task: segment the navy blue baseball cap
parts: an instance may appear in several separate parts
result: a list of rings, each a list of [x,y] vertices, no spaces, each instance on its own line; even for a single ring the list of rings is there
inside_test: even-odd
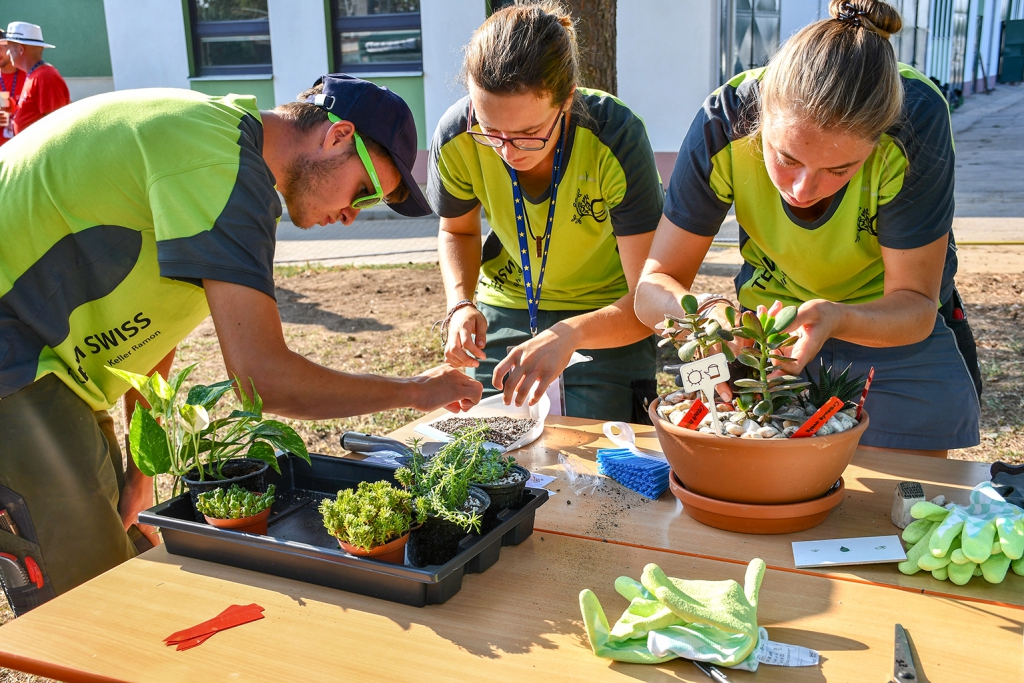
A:
[[[429,215],[432,211],[411,172],[417,156],[417,136],[414,118],[410,109],[403,99],[389,89],[347,74],[338,73],[325,75],[316,81],[313,86],[323,84],[323,93],[315,97],[312,103],[339,118],[353,123],[360,134],[373,140],[386,148],[399,171],[409,191],[409,198],[398,204],[387,204],[391,209],[404,216],[417,217]]]

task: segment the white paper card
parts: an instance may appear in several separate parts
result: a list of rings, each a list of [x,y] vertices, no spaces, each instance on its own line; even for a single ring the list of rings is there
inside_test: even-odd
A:
[[[804,647],[775,642],[768,640],[760,640],[754,653],[758,662],[769,665],[791,667],[816,666],[819,662],[820,656],[818,652]]]
[[[899,562],[907,560],[906,554],[898,537],[894,535],[883,536],[823,540],[819,541],[792,542],[795,567],[806,567]]]
[[[525,485],[530,488],[546,488],[547,485],[556,479],[556,477],[533,472],[531,472],[531,477]],[[556,491],[548,490],[549,496],[557,495]]]

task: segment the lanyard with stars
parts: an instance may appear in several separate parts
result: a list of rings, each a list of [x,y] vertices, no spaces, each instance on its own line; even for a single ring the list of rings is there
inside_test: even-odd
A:
[[[530,322],[531,335],[536,336],[538,329],[538,315],[543,279],[545,271],[555,210],[558,184],[558,179],[565,139],[565,120],[563,115],[560,126],[560,133],[554,156],[548,216],[544,230],[542,258],[535,290],[531,273],[526,221],[526,210],[516,171],[510,167],[513,194],[521,261]]]

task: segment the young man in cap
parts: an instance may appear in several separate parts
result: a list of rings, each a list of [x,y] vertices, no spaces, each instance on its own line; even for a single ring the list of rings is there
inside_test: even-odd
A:
[[[11,121],[13,133],[17,134],[44,116],[70,103],[71,99],[66,83],[56,68],[42,60],[43,49],[56,47],[44,41],[41,29],[38,25],[16,21],[9,24],[6,33],[6,49],[13,64],[26,73],[26,78],[21,96],[19,97],[17,110]]]
[[[0,530],[0,552],[34,559],[46,576],[39,592],[12,603],[18,612],[70,588],[133,556],[136,551],[125,530],[152,501],[152,486],[131,461],[125,474],[107,412],[126,391],[126,414],[140,397],[106,368],[167,374],[177,344],[211,314],[229,375],[253,382],[268,412],[299,419],[328,419],[397,408],[466,408],[480,400],[482,385],[446,365],[407,379],[342,373],[314,363],[287,348],[274,296],[273,265],[276,226],[282,210],[275,187],[285,196],[292,222],[301,227],[353,221],[361,209],[383,200],[400,215],[421,216],[431,212],[411,174],[417,147],[415,124],[408,106],[394,92],[346,75],[327,75],[297,101],[261,113],[250,96],[212,97],[189,91],[162,89],[119,91],[81,100],[43,119],[0,150],[0,245],[0,449],[0,504],[19,526],[19,537]]]
[[[2,145],[14,135],[11,119],[17,108],[17,102],[24,87],[26,79],[26,73],[14,65],[7,50],[6,32],[0,28],[0,145]]]

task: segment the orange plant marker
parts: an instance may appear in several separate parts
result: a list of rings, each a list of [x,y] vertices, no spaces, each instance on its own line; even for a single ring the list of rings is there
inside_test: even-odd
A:
[[[704,416],[708,414],[709,410],[698,398],[691,407],[680,420],[676,425],[685,429],[697,429]]]
[[[818,431],[837,413],[843,408],[845,402],[834,396],[820,408],[793,434],[791,438],[803,438],[810,437]]]

